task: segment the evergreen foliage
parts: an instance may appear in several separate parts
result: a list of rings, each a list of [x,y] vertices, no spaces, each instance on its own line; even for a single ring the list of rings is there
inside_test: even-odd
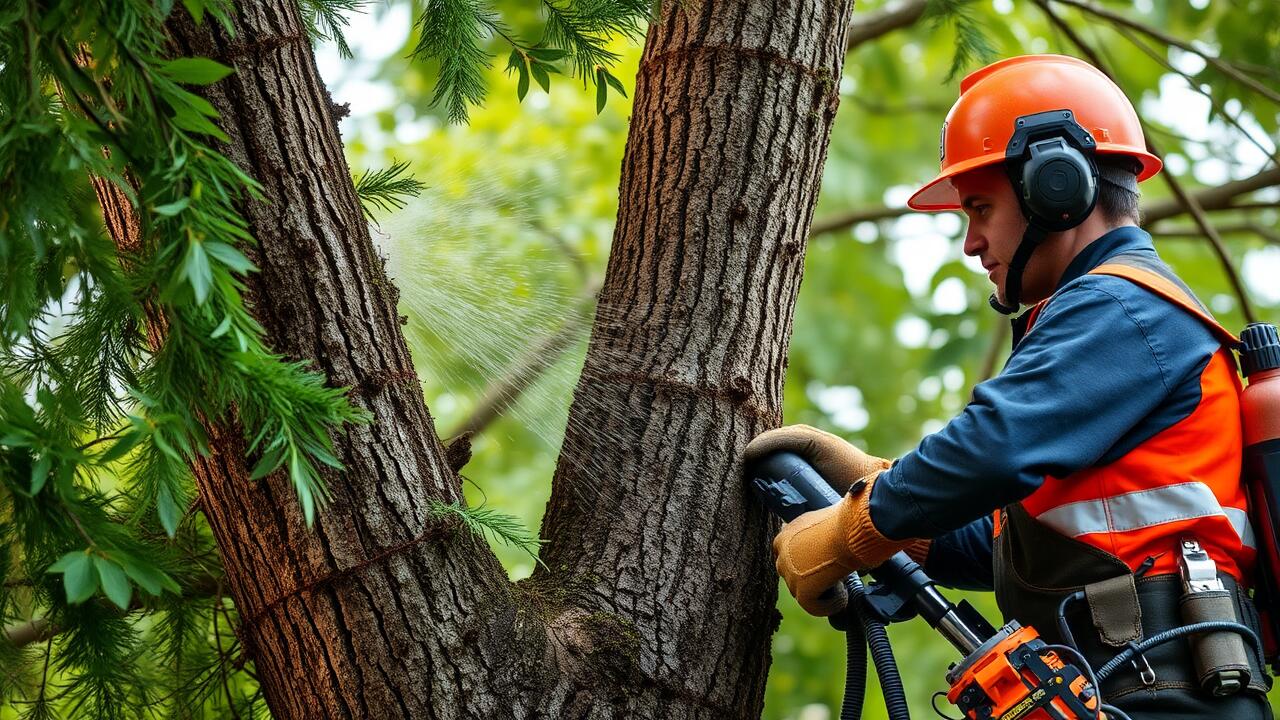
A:
[[[224,706],[252,705],[253,698],[209,677],[224,677],[236,650],[213,651],[207,638],[230,633],[230,616],[214,634],[221,602],[209,603],[221,571],[202,519],[189,513],[194,495],[189,465],[207,452],[207,424],[239,421],[257,479],[280,470],[291,479],[308,524],[326,497],[320,469],[341,467],[331,448],[330,429],[366,416],[304,363],[287,361],[268,350],[263,330],[242,304],[243,278],[255,269],[242,250],[253,241],[236,203],[258,196],[255,183],[212,145],[223,138],[215,109],[190,88],[217,82],[232,70],[206,57],[169,57],[164,27],[172,3],[92,2],[10,3],[0,10],[0,268],[0,592],[0,621],[9,629],[36,629],[25,641],[52,638],[36,654],[28,643],[4,642],[0,706],[20,708],[25,717],[138,717],[165,709],[188,715],[203,715],[207,692],[226,687]],[[118,250],[95,210],[95,192],[119,193],[132,209],[126,247]],[[339,35],[341,2],[311,2],[313,23],[328,36]],[[228,7],[219,0],[184,0],[185,10],[201,22],[224,22]],[[137,624],[129,616],[142,609],[157,621]]]
[[[418,21],[419,40],[412,53],[416,58],[437,61],[439,68],[432,104],[444,102],[450,122],[462,123],[468,120],[468,107],[482,103],[488,90],[484,72],[490,67],[491,55],[485,46],[486,40],[499,36],[512,47],[507,68],[519,72],[518,97],[522,100],[528,90],[530,76],[548,93],[551,73],[563,72],[557,63],[564,61],[583,82],[597,85],[598,111],[602,108],[609,85],[625,96],[620,83],[608,71],[620,58],[609,46],[610,39],[619,33],[634,40],[642,37],[652,8],[650,0],[541,0],[540,7],[545,17],[543,39],[530,45],[513,37],[496,12],[480,0],[429,0]]]
[[[372,221],[374,207],[384,212],[404,208],[407,198],[418,196],[426,188],[425,184],[406,174],[408,167],[408,162],[396,162],[390,167],[379,170],[367,170],[354,179],[355,189],[362,205],[362,209],[366,217]]]

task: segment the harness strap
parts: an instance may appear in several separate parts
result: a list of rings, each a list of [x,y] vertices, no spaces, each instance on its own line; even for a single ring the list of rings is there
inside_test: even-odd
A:
[[[1089,274],[1110,275],[1127,279],[1181,307],[1203,322],[1223,345],[1234,348],[1239,344],[1238,338],[1218,322],[1180,279],[1170,273],[1162,263],[1148,256],[1129,253],[1122,253],[1111,258],[1105,263],[1091,270]]]

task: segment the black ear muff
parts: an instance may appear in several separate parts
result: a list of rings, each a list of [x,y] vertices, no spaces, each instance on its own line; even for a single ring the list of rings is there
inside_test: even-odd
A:
[[[1006,149],[1006,165],[1024,213],[1030,223],[1050,232],[1066,230],[1079,225],[1089,216],[1097,202],[1098,171],[1094,157],[1093,137],[1076,122],[1070,110],[1055,110],[1022,117],[1015,120],[1015,131]]]
[[[1093,210],[1097,199],[1097,185],[1096,172],[1086,158],[1077,150],[1069,146],[1062,137],[1032,142],[1030,148],[1031,158],[1023,164],[1022,201],[1029,215],[1050,231],[1066,230],[1083,222]]]

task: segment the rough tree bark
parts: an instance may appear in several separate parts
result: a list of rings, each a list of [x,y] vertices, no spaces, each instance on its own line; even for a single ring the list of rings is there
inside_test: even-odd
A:
[[[396,313],[396,297],[361,217],[329,102],[292,0],[237,2],[230,34],[210,21],[198,26],[179,8],[170,24],[175,53],[213,57],[238,71],[203,93],[219,110],[230,141],[221,148],[262,184],[266,201],[243,205],[258,244],[250,256],[262,271],[248,279],[250,305],[281,354],[311,360],[376,418],[371,426],[346,428],[334,441],[346,471],[326,477],[334,500],[309,532],[283,476],[250,483],[237,427],[213,428],[213,455],[194,467],[201,503],[222,553],[229,587],[242,617],[241,633],[273,713],[279,718],[756,717],[762,706],[776,588],[767,545],[769,522],[742,491],[739,451],[754,433],[779,421],[786,348],[808,231],[838,94],[850,1],[769,3],[762,0],[663,3],[663,16],[650,30],[638,78],[621,188],[619,222],[584,372],[575,398],[544,527],[547,569],[514,586],[482,542],[428,518],[425,498],[452,502],[462,497],[423,400]],[[130,247],[135,231],[119,195],[99,194],[117,243]]]

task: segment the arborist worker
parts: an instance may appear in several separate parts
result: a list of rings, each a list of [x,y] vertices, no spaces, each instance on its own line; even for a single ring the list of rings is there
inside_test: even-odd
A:
[[[1257,615],[1245,590],[1252,586],[1256,552],[1241,480],[1241,418],[1235,360],[1188,289],[1159,258],[1148,233],[1139,228],[1138,183],[1158,174],[1162,162],[1147,151],[1137,114],[1121,90],[1097,69],[1075,57],[1036,55],[1001,60],[967,76],[941,130],[941,173],[911,197],[907,205],[921,211],[962,210],[969,221],[963,251],[981,261],[995,290],[990,303],[1005,315],[1032,306],[1013,321],[1013,352],[999,375],[976,386],[970,403],[951,422],[894,462],[869,455],[834,435],[799,424],[768,431],[749,443],[747,460],[784,450],[802,455],[838,489],[852,487],[839,504],[787,523],[774,541],[777,569],[804,609],[819,616],[839,611],[844,596],[826,604],[818,597],[850,571],[872,568],[905,548],[936,581],[956,588],[993,589],[1002,612],[1058,643],[1058,608],[1072,594],[1064,615],[1076,643],[1096,667],[1133,642],[1181,624],[1179,605],[1185,589],[1179,572],[1184,539],[1192,538],[1208,554],[1239,621],[1257,630]],[[1261,659],[1250,649],[1247,685],[1222,698],[1203,691],[1188,642],[1178,641],[1156,647],[1103,683],[1103,698],[1135,718],[1217,717],[1241,720],[1272,717],[1264,695],[1270,684]]]

